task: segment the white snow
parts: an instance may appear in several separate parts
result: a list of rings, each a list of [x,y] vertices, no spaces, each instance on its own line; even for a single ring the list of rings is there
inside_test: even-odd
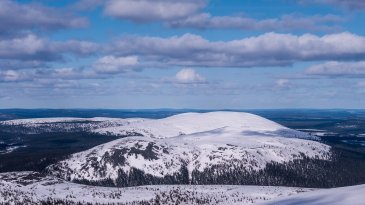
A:
[[[307,204],[314,205],[361,205],[365,204],[365,185],[354,186],[337,188],[319,190],[311,192],[304,193],[289,197],[285,197],[262,204],[263,205],[303,205]]]

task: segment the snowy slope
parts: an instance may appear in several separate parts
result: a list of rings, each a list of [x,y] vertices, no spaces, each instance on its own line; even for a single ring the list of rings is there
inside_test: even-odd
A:
[[[248,171],[264,169],[267,163],[273,162],[284,163],[307,156],[311,158],[328,159],[330,147],[319,142],[312,141],[313,137],[304,133],[289,129],[278,124],[258,116],[246,113],[225,112],[199,113],[188,113],[157,120],[143,120],[125,125],[94,130],[98,132],[105,132],[124,135],[130,132],[140,136],[127,137],[104,144],[83,152],[73,154],[70,158],[49,167],[49,172],[60,177],[71,180],[79,180],[96,181],[110,179],[114,181],[121,177],[121,173],[129,175],[132,169],[137,169],[152,176],[161,178],[181,174],[181,170],[186,168],[189,176],[189,182],[194,171],[201,172],[214,167],[222,167],[224,172],[240,168]]]
[[[365,204],[365,185],[359,185],[357,186],[343,187],[339,188],[327,189],[319,190],[311,192],[299,194],[294,196],[287,197],[283,197],[279,199],[264,203],[261,205],[296,205],[300,204],[321,205],[361,205]]]
[[[17,173],[4,173],[0,174],[0,203],[13,204],[40,204],[40,202],[47,200],[65,200],[76,203],[78,202],[96,204],[94,203],[111,204],[139,204],[143,202],[155,202],[158,197],[161,204],[170,205],[178,204],[185,205],[196,204],[198,199],[201,203],[199,204],[234,205],[239,205],[252,204],[269,200],[282,196],[288,196],[303,192],[312,191],[313,189],[282,187],[246,186],[191,186],[181,185],[159,186],[147,186],[124,188],[110,188],[81,185],[68,182],[49,176],[42,176],[41,174],[33,172],[19,172]],[[179,198],[185,198],[185,203],[181,199],[179,203]]]

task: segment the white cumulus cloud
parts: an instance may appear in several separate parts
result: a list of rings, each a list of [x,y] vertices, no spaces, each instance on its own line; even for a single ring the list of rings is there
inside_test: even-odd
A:
[[[326,60],[354,60],[365,59],[365,37],[346,32],[321,36],[309,34],[298,35],[274,33],[266,33],[258,36],[228,41],[211,41],[197,35],[189,34],[167,38],[155,37],[128,37],[117,40],[108,46],[108,52],[122,56],[134,55],[156,63],[162,62],[166,65],[173,65],[191,67],[195,66],[214,67],[244,67],[267,66],[289,66],[296,62]]]
[[[87,55],[97,51],[98,45],[95,43],[84,41],[73,40],[63,41],[49,41],[48,39],[42,38],[34,34],[27,34],[27,35],[10,39],[0,39],[0,59],[23,60],[37,60],[44,61],[61,59],[66,54]]]
[[[192,84],[199,83],[204,83],[206,79],[199,74],[193,69],[189,68],[185,68],[176,73],[175,78],[175,82],[180,83]]]
[[[76,16],[69,12],[64,9],[57,9],[49,7],[44,6],[38,3],[28,3],[22,4],[15,1],[9,0],[0,0],[0,35],[11,35],[22,32],[26,30],[32,30],[36,27],[37,29],[44,30],[55,30],[71,28],[76,28],[85,27],[89,24],[87,18],[81,17]]]

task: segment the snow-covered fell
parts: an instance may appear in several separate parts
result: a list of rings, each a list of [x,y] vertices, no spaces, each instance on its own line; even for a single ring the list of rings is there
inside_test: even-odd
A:
[[[148,119],[133,122],[120,126],[98,129],[94,132],[118,134],[125,136],[130,136],[97,146],[89,150],[74,154],[69,158],[49,167],[49,172],[66,179],[75,180],[97,181],[110,179],[115,181],[119,178],[121,173],[129,175],[132,169],[137,169],[150,176],[162,178],[180,173],[182,169],[186,168],[190,179],[193,172],[201,172],[214,167],[225,167],[225,172],[231,169],[242,168],[248,171],[264,169],[267,163],[274,162],[281,163],[303,158],[303,156],[311,158],[328,159],[330,147],[317,141],[312,141],[313,137],[307,134],[287,128],[269,120],[252,114],[233,112],[213,112],[211,113],[188,113],[157,120]]]
[[[161,119],[147,119],[133,122],[119,126],[103,128],[94,130],[94,132],[111,134],[125,136],[129,133],[137,133],[144,136],[148,136],[154,138],[167,138],[182,135],[186,135],[226,128],[232,130],[249,133],[251,135],[257,134],[260,135],[275,135],[275,132],[282,132],[281,135],[285,135],[286,137],[311,138],[309,135],[289,129],[274,122],[259,116],[253,114],[240,112],[211,112],[207,113],[184,113]]]

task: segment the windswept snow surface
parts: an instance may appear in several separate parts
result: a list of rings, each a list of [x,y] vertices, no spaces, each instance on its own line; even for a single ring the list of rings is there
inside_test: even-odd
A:
[[[296,195],[288,197],[285,197],[262,204],[263,205],[322,205],[365,205],[365,185],[359,185],[357,186],[343,187],[339,188],[325,189],[315,191]]]
[[[305,133],[289,129],[269,120],[252,114],[233,112],[213,112],[209,113],[188,113],[157,120],[141,120],[120,126],[98,129],[94,132],[131,136],[120,139],[98,146],[86,151],[74,154],[70,158],[60,162],[48,168],[51,173],[66,179],[95,181],[109,179],[116,180],[121,169],[127,174],[134,168],[156,177],[170,176],[179,172],[183,167],[187,167],[190,176],[193,171],[202,172],[206,169],[215,166],[222,166],[231,168],[244,167],[247,171],[264,169],[267,163],[274,162],[282,163],[302,158],[306,156],[311,158],[328,159],[330,147],[317,141],[312,141],[313,137]]]
[[[50,200],[64,200],[75,203],[80,202],[83,204],[87,203],[94,204],[142,204],[142,202],[148,202],[153,205],[158,196],[160,204],[169,205],[176,205],[174,204],[187,205],[196,204],[199,199],[199,204],[214,205],[239,205],[252,204],[269,200],[279,197],[292,195],[303,192],[312,191],[313,189],[282,187],[248,186],[223,186],[219,185],[207,186],[172,185],[166,186],[145,186],[125,188],[111,188],[90,186],[71,183],[63,180],[48,176],[44,176],[35,172],[19,172],[15,173],[4,173],[0,174],[0,203],[9,204],[39,204],[43,201]]]

